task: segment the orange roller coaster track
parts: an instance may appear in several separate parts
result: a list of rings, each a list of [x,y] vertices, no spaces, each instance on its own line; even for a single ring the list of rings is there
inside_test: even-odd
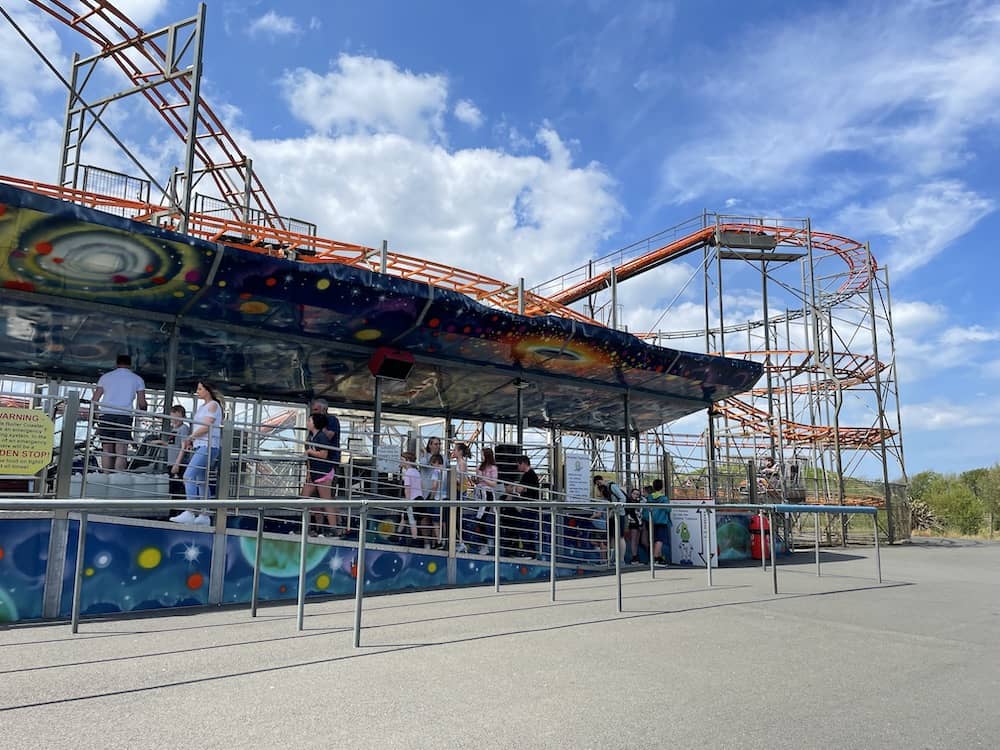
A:
[[[249,224],[214,215],[190,214],[187,233],[192,236],[246,250],[280,257],[293,256],[302,261],[313,263],[340,263],[379,272],[382,252],[370,247],[321,238],[274,227]],[[519,309],[519,288],[508,283],[480,274],[413,256],[389,252],[386,256],[386,272],[404,278],[463,293],[473,298],[513,312]],[[12,177],[0,176],[0,181],[52,197],[167,227],[172,225],[175,214],[157,205],[117,198],[111,196]],[[570,308],[526,290],[522,293],[527,315],[553,314],[586,323],[601,324]]]
[[[873,259],[869,265],[869,255],[865,244],[839,235],[812,231],[794,227],[771,227],[747,223],[727,223],[698,230],[571,286],[548,296],[549,300],[566,305],[571,304],[608,287],[613,276],[618,281],[622,281],[669,261],[674,260],[702,247],[721,244],[721,234],[732,233],[773,238],[776,245],[807,248],[833,253],[841,258],[848,266],[848,274],[834,294],[838,296],[854,294],[866,288],[871,274],[877,268]]]
[[[726,236],[735,233],[769,238],[772,244],[810,249],[837,255],[846,263],[848,271],[837,288],[824,294],[823,305],[830,305],[866,289],[877,267],[865,244],[838,235],[812,231],[803,227],[770,226],[737,220],[700,228],[557,292],[542,295],[484,275],[420,258],[288,231],[259,177],[248,168],[249,161],[222,122],[200,95],[192,102],[194,90],[189,77],[167,75],[157,81],[143,66],[162,72],[168,67],[168,56],[154,38],[106,0],[29,0],[32,4],[91,41],[105,58],[112,60],[145,97],[183,142],[191,136],[183,108],[198,105],[193,144],[196,166],[213,180],[220,194],[230,205],[233,219],[198,213],[188,215],[188,234],[247,250],[314,263],[341,263],[390,274],[456,291],[493,306],[531,316],[553,314],[574,320],[602,325],[568,306],[608,287],[612,279],[625,280],[704,247],[725,245]],[[864,382],[886,367],[873,358],[845,353],[832,355],[832,372],[816,365],[811,352],[757,352],[727,354],[769,358],[772,371],[791,377],[810,368],[817,376],[815,383],[792,385],[793,392],[851,387]],[[156,205],[2,176],[3,181],[61,199],[164,226],[173,226],[179,214]],[[770,435],[775,431],[768,414],[742,401],[728,400],[715,408],[747,429]],[[833,444],[834,428],[783,422],[780,428],[788,443]],[[868,447],[886,439],[888,432],[872,428],[840,428],[838,435],[841,446]],[[260,225],[241,222],[244,198],[264,215]],[[761,322],[748,321],[725,330],[753,327]],[[674,332],[668,337],[684,337],[692,332]]]

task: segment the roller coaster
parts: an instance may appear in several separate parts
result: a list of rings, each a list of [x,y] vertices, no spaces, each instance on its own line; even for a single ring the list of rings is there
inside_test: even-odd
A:
[[[327,239],[295,229],[295,222],[281,215],[248,157],[199,92],[205,8],[194,17],[148,33],[105,0],[29,0],[32,4],[94,45],[97,51],[85,59],[75,58],[70,79],[64,78],[5,9],[2,13],[69,90],[59,185],[1,176],[1,181],[49,196],[257,253],[311,263],[338,263],[418,281],[465,294],[485,304],[529,316],[554,316],[617,328],[619,285],[671,262],[701,258],[692,274],[704,287],[705,325],[699,329],[654,331],[635,334],[653,341],[703,340],[705,352],[764,362],[767,382],[743,397],[728,399],[709,410],[707,430],[693,438],[663,429],[651,437],[661,445],[702,445],[715,460],[735,461],[731,454],[810,455],[817,465],[828,465],[841,476],[863,462],[850,456],[875,455],[888,488],[890,465],[905,476],[887,271],[878,265],[866,244],[837,234],[813,231],[808,220],[787,221],[706,213],[532,288],[407,254]],[[142,95],[186,146],[186,166],[164,187],[142,169],[161,195],[160,201],[138,200],[121,188],[102,192],[81,187],[83,144],[96,126],[107,128],[100,116],[109,104],[128,95]],[[762,285],[761,317],[727,321],[724,282],[732,262],[759,273]],[[88,101],[85,87],[98,64],[117,66],[130,88]],[[844,426],[839,421],[847,394],[860,395],[868,425]],[[194,187],[206,178],[221,210],[193,211]],[[781,312],[769,309],[768,285],[795,300]],[[788,279],[796,268],[799,279]]]

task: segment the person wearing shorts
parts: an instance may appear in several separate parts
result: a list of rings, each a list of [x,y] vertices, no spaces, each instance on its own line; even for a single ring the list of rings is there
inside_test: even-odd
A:
[[[307,480],[300,493],[304,497],[312,497],[317,495],[322,499],[331,500],[331,484],[336,480],[336,466],[330,458],[331,448],[330,439],[327,433],[328,419],[326,415],[321,413],[314,413],[309,415],[307,422],[309,433],[305,448],[307,463]],[[314,510],[311,515],[312,521],[322,528],[325,516],[327,524],[324,535],[333,536],[343,534],[338,525],[338,516],[335,508],[327,506]]]
[[[650,551],[656,563],[662,565],[667,565],[670,553],[670,508],[643,509],[644,518],[653,525],[654,549]],[[664,483],[662,479],[654,479],[652,487],[653,491],[648,500],[649,505],[664,504],[669,503],[669,499],[664,493]]]
[[[147,405],[144,380],[131,370],[131,356],[121,353],[116,360],[116,368],[100,377],[93,395],[93,402],[97,410],[96,421],[98,434],[102,440],[102,469],[106,472],[126,470],[128,444],[132,441],[133,413],[133,402],[139,410],[146,411]]]

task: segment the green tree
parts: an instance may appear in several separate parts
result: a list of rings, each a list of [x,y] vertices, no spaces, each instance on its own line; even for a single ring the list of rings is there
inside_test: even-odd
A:
[[[963,481],[943,479],[941,485],[935,485],[934,490],[927,499],[928,504],[942,519],[946,527],[957,530],[961,534],[971,535],[979,533],[983,525],[984,511],[984,504]]]
[[[969,488],[977,498],[983,499],[983,495],[988,478],[990,469],[986,468],[977,468],[962,473],[959,477],[959,480],[969,487]]]
[[[1000,521],[1000,464],[996,464],[986,471],[986,474],[981,484],[981,492],[980,496],[987,514],[990,533],[997,529],[997,525]]]
[[[919,473],[910,478],[909,495],[916,500],[921,500],[930,503],[932,496],[939,494],[943,491],[946,481],[945,477],[935,471],[927,470]]]

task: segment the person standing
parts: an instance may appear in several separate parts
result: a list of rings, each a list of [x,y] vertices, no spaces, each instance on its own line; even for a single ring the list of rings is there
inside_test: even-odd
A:
[[[420,457],[418,466],[421,479],[421,495],[424,500],[440,499],[440,488],[443,472],[442,440],[437,437],[429,437],[424,452]],[[431,507],[425,507],[420,509],[418,516],[423,537],[431,537],[430,530],[435,527],[440,531],[441,523],[441,513],[439,508]],[[438,539],[435,535],[433,542],[436,546]]]
[[[484,518],[487,506],[495,501],[495,493],[497,488],[499,472],[495,459],[493,449],[485,447],[482,452],[482,459],[478,467],[474,480],[474,490],[477,501],[481,503],[476,514],[476,520],[482,522],[476,529],[483,542],[479,550],[479,554],[488,555],[494,548],[491,539],[494,530],[486,525],[492,525],[492,519]]]
[[[449,499],[463,501],[467,499],[467,495],[472,489],[472,478],[468,470],[468,460],[471,455],[471,451],[466,443],[459,442],[453,444],[451,456],[454,461],[455,481],[455,497]],[[456,545],[456,552],[466,552],[463,527],[464,523],[462,507],[446,509],[442,521],[445,528],[449,528],[450,521],[449,517],[450,513],[456,513],[456,529],[458,537]]]
[[[662,565],[667,565],[670,552],[670,512],[668,508],[657,508],[655,509],[644,509],[644,515],[649,523],[653,523],[654,548],[651,552],[656,563]],[[647,500],[649,504],[665,504],[670,502],[664,491],[664,483],[662,479],[654,479],[652,486],[652,493]]]
[[[615,482],[607,481],[600,475],[596,475],[593,480],[593,484],[597,487],[602,497],[609,503],[627,503],[627,497],[624,490]],[[624,539],[626,531],[625,512],[621,509],[618,513],[619,519],[619,537],[615,539],[616,553],[620,556],[625,556]],[[607,520],[609,539],[614,534],[612,510],[609,510]]]
[[[330,414],[330,402],[323,398],[314,398],[309,405],[309,414],[321,414],[326,417],[326,429],[323,430],[326,434],[330,447],[330,454],[327,458],[333,462],[333,468],[340,472],[340,421],[335,414]],[[335,483],[332,488],[336,489]]]
[[[131,356],[119,353],[116,360],[116,368],[100,377],[93,395],[93,403],[97,408],[97,431],[102,440],[102,467],[105,472],[126,470],[128,444],[133,440],[132,432],[134,419],[133,412],[133,402],[138,410],[145,411],[147,407],[144,380],[131,370]]]
[[[526,556],[537,556],[536,536],[539,532],[539,508],[520,508],[518,512],[520,553]],[[521,474],[516,486],[510,488],[511,493],[524,500],[534,502],[540,500],[540,482],[537,474],[531,466],[530,459],[527,455],[520,455],[517,459],[517,468]]]
[[[642,509],[635,507],[626,509],[626,528],[625,532],[626,550],[625,559],[632,564],[640,563],[639,555],[640,537],[642,525]],[[640,489],[637,487],[630,489],[628,503],[633,504],[639,504],[644,502]]]
[[[183,499],[187,496],[182,477],[185,462],[186,451],[184,445],[190,433],[190,428],[186,423],[186,409],[181,405],[174,405],[170,411],[170,430],[161,434],[161,438],[149,441],[151,445],[165,446],[166,452],[165,463],[169,479],[169,492],[171,499]]]
[[[196,395],[202,402],[195,413],[192,422],[192,431],[184,446],[191,452],[189,462],[183,476],[188,501],[207,500],[210,494],[209,474],[217,464],[220,453],[221,429],[224,412],[215,387],[208,381],[202,380],[197,383]],[[195,515],[188,509],[178,516],[171,518],[172,521],[202,525],[210,525],[210,516],[203,511]]]
[[[329,501],[331,497],[331,483],[336,479],[336,470],[329,458],[330,449],[326,429],[329,420],[325,414],[317,412],[309,415],[307,422],[308,435],[304,450],[307,464],[307,478],[300,492],[301,497],[312,497],[318,495],[321,499]],[[325,513],[328,529],[321,533],[325,536],[340,536],[337,509],[326,505],[322,508],[312,510],[311,517],[316,527],[322,527]]]
[[[323,433],[326,437],[326,443],[327,451],[326,460],[330,462],[330,473],[324,481],[330,489],[329,498],[336,500],[340,495],[341,478],[340,459],[340,421],[335,414],[330,414],[330,402],[323,398],[314,398],[309,404],[309,414],[322,414],[326,419],[326,425],[323,429]],[[350,519],[350,508],[344,516],[343,528],[338,524],[334,524],[333,536],[342,536],[347,533],[347,523]],[[341,508],[337,506],[327,508],[327,517],[337,518],[339,522]]]
[[[421,476],[416,464],[416,456],[411,452],[402,452],[401,457],[401,467],[403,471],[403,486],[405,499],[409,504],[401,516],[397,530],[397,534],[401,534],[406,527],[408,521],[412,546],[416,546],[419,542],[419,533],[417,521],[415,514],[415,508],[422,501],[421,488]]]

